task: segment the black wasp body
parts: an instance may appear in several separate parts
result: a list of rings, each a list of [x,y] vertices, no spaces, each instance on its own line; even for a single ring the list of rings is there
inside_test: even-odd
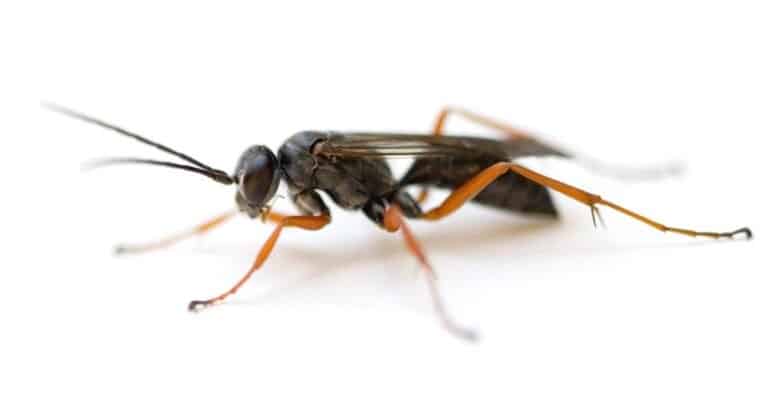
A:
[[[232,175],[204,164],[182,153],[116,126],[59,106],[47,105],[52,110],[117,132],[177,157],[187,163],[182,163],[136,158],[116,158],[97,161],[94,166],[114,164],[145,164],[179,169],[203,175],[221,184],[237,186],[236,196],[237,212],[228,212],[202,224],[187,232],[148,244],[117,247],[122,252],[137,252],[163,248],[189,236],[207,232],[240,212],[275,224],[275,228],[262,247],[248,272],[231,288],[215,297],[189,302],[189,309],[193,311],[221,302],[236,292],[264,264],[284,228],[291,227],[308,230],[319,230],[331,222],[330,211],[320,193],[325,193],[341,208],[361,211],[378,226],[390,232],[401,232],[408,249],[418,260],[426,275],[435,310],[445,327],[453,333],[468,339],[474,338],[473,333],[455,324],[446,311],[439,294],[434,271],[414,234],[405,222],[406,218],[435,221],[449,216],[467,202],[474,202],[512,212],[557,216],[549,191],[554,190],[589,207],[594,225],[601,218],[597,206],[605,206],[663,232],[714,238],[734,238],[741,234],[750,239],[753,233],[747,228],[724,232],[699,231],[665,225],[586,191],[524,167],[518,161],[521,157],[550,156],[578,159],[537,139],[531,134],[492,119],[460,109],[446,108],[439,114],[431,134],[338,133],[334,132],[306,131],[294,134],[278,149],[277,156],[266,146],[252,146],[242,154]],[[451,113],[503,132],[504,140],[444,135],[443,128],[446,119]],[[300,214],[287,215],[271,210],[270,205],[282,180],[286,183],[289,194]],[[452,191],[437,207],[424,211],[421,207],[430,186],[444,188]],[[386,160],[393,157],[407,157],[414,160],[403,177],[395,178]],[[405,190],[410,186],[421,187],[421,193],[416,199]]]
[[[526,140],[510,143],[474,137],[440,137],[442,148],[433,149],[435,137],[407,134],[380,134],[304,131],[293,135],[280,147],[276,158],[268,147],[254,146],[244,153],[235,171],[235,177],[248,177],[250,168],[275,164],[275,176],[259,182],[269,182],[272,188],[257,190],[258,194],[249,196],[241,190],[236,196],[239,209],[252,217],[258,217],[264,208],[264,203],[274,194],[280,178],[286,182],[291,199],[300,211],[310,215],[331,213],[318,192],[325,192],[341,209],[360,210],[372,221],[381,227],[386,207],[391,204],[397,204],[407,218],[420,218],[423,213],[419,204],[405,189],[409,185],[434,186],[449,189],[455,189],[481,171],[496,163],[509,160],[511,152],[523,156],[547,154],[561,156],[565,154],[537,142]],[[472,200],[479,203],[512,211],[556,216],[556,211],[546,188],[515,173],[508,172],[481,191]],[[373,142],[394,140],[410,141],[397,149],[396,156],[411,156],[417,158],[401,179],[395,178],[385,158],[393,152],[385,147],[371,148]],[[249,203],[246,198],[255,199],[255,203]],[[253,160],[270,161],[262,163]]]

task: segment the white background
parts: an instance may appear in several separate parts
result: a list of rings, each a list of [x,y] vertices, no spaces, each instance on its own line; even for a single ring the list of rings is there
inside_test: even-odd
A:
[[[445,3],[284,3],[274,6],[219,3],[206,7],[188,4],[51,2],[2,7],[3,244],[1,274],[0,399],[40,399],[512,399],[529,400],[766,399],[768,370],[768,272],[765,261],[765,164],[768,102],[767,15],[760,2],[662,2],[633,5],[616,2]],[[81,174],[79,163],[98,156],[159,156],[158,152],[111,133],[39,109],[40,100],[54,101],[135,130],[229,172],[243,148],[260,142],[276,148],[287,135],[302,129],[427,131],[442,104],[458,104],[540,132],[546,138],[607,161],[637,166],[682,159],[688,167],[686,175],[653,182],[624,182],[597,176],[576,165],[550,159],[529,165],[673,225],[721,231],[751,225],[755,241],[714,241],[664,235],[606,209],[607,229],[594,230],[586,207],[556,195],[562,218],[555,224],[470,206],[439,224],[412,223],[437,269],[451,313],[483,336],[477,345],[457,340],[442,330],[432,314],[423,277],[398,237],[378,230],[360,214],[334,209],[334,224],[322,232],[286,231],[266,267],[227,304],[194,316],[185,311],[187,301],[219,294],[245,272],[271,227],[241,218],[206,236],[154,254],[114,258],[110,249],[116,242],[149,240],[189,227],[233,206],[234,191],[190,174],[145,167],[119,167]],[[481,128],[451,120],[450,131],[487,133]],[[281,199],[275,208],[291,210],[289,202]]]

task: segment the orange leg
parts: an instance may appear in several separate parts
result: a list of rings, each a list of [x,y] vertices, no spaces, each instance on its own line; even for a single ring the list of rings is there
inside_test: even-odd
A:
[[[657,166],[639,167],[632,167],[611,165],[583,155],[577,155],[580,163],[595,172],[621,179],[627,179],[644,180],[661,178],[679,174],[684,170],[683,165],[677,161]],[[506,135],[508,140],[516,140],[526,138],[535,139],[532,133],[512,126],[507,123],[457,107],[444,107],[440,112],[434,123],[432,134],[436,136],[443,135],[446,121],[450,115],[456,115],[475,123],[498,131]],[[428,196],[428,189],[423,187],[417,198],[418,203],[423,204]]]
[[[423,270],[426,274],[430,292],[434,308],[444,327],[452,333],[464,339],[472,341],[477,338],[476,334],[472,331],[458,325],[451,319],[446,310],[437,283],[437,278],[434,270],[428,260],[419,243],[404,220],[399,206],[393,204],[386,209],[383,223],[386,230],[393,232],[400,230],[403,234],[406,245],[408,249],[418,260]]]
[[[433,135],[439,136],[443,135],[445,123],[449,115],[457,115],[480,125],[495,129],[507,135],[508,139],[512,140],[531,137],[531,134],[523,130],[514,127],[508,124],[489,117],[478,114],[461,108],[451,107],[444,107],[438,115],[433,128]]]
[[[168,247],[180,241],[196,235],[202,235],[226,222],[236,215],[237,211],[229,211],[203,223],[191,229],[150,243],[130,245],[117,245],[114,252],[118,254],[129,253],[138,253],[160,249]]]
[[[437,207],[425,213],[423,217],[428,220],[437,220],[449,215],[475,196],[501,175],[511,171],[521,175],[534,182],[557,191],[590,207],[594,217],[598,212],[597,205],[603,205],[659,230],[663,232],[670,232],[694,237],[699,236],[714,238],[733,238],[739,234],[744,234],[748,239],[752,237],[751,230],[747,227],[728,232],[707,232],[667,226],[626,208],[603,199],[599,196],[580,189],[543,175],[517,164],[509,162],[499,162],[485,169],[457,189]]]
[[[178,242],[196,235],[202,235],[226,222],[239,213],[234,210],[215,217],[191,229],[150,243],[128,245],[124,244],[115,246],[115,251],[117,254],[128,253],[138,253],[166,248]],[[285,216],[277,212],[271,212],[262,214],[262,221],[276,223]]]
[[[497,130],[505,134],[509,140],[525,138],[530,138],[531,134],[523,130],[514,127],[506,123],[461,108],[453,107],[444,107],[439,113],[433,126],[432,135],[436,136],[440,136],[444,134],[444,128],[447,120],[450,115],[455,115],[460,116],[467,120],[475,123],[484,126]],[[427,187],[423,187],[417,198],[417,202],[422,204],[426,201],[429,192]]]
[[[194,300],[189,303],[188,308],[191,311],[196,311],[204,307],[219,303],[237,292],[240,288],[252,275],[257,270],[261,267],[269,256],[277,241],[284,227],[295,227],[307,230],[319,230],[329,223],[331,219],[329,215],[311,216],[286,216],[276,213],[270,212],[267,219],[276,223],[276,226],[272,233],[262,247],[248,272],[231,288],[218,296],[205,300]]]

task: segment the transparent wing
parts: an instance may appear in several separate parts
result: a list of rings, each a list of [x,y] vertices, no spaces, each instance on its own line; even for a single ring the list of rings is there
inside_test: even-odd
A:
[[[366,157],[388,158],[397,157],[444,157],[467,158],[487,157],[501,159],[512,159],[527,156],[554,156],[569,157],[565,153],[541,142],[528,138],[505,141],[501,141],[485,138],[462,136],[439,136],[419,134],[395,133],[331,133],[328,138],[317,150],[322,156],[343,158]]]

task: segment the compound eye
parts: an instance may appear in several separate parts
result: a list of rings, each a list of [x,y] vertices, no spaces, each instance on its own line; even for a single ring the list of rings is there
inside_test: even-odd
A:
[[[261,169],[244,174],[241,179],[240,189],[243,196],[251,205],[262,205],[265,201],[269,191],[272,181],[272,176],[273,172],[267,169]]]
[[[274,155],[270,151],[265,152],[252,151],[245,160],[241,162],[238,176],[239,180],[239,190],[242,196],[250,206],[259,208],[265,205],[273,196],[277,188],[276,172],[277,168],[277,161]]]

